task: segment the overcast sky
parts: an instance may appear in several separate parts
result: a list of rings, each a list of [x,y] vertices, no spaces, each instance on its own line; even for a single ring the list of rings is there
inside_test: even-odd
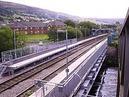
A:
[[[54,11],[61,12],[69,14],[83,17],[94,18],[125,18],[127,10],[129,6],[129,0],[1,0],[3,1],[7,1],[14,2],[18,3],[32,6],[41,8],[46,9],[48,9]]]

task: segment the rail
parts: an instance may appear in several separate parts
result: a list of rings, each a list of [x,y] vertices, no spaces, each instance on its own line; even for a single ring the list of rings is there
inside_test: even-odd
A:
[[[50,86],[44,85],[47,90],[45,93],[46,96],[44,97],[52,97],[49,95],[53,95],[57,97],[62,97],[60,96],[64,97],[64,95],[65,95],[69,96],[72,92],[73,90],[83,77],[84,77],[85,73],[89,67],[91,68],[93,66],[90,64],[95,64],[92,62],[94,59],[94,62],[97,57],[98,57],[98,53],[99,55],[101,51],[102,52],[105,47],[105,46],[104,44],[100,50],[99,47],[94,47],[92,50],[87,52],[88,53],[83,56],[83,58],[87,58],[86,59],[85,61],[83,60],[82,59],[82,58],[78,59],[78,60],[80,63],[79,63],[78,62],[78,66],[76,61],[76,64],[75,62],[71,64],[71,65],[72,66],[68,67],[70,71],[69,72],[69,78],[67,79],[65,70],[63,71],[58,75],[50,81],[48,82],[55,82],[57,85],[58,83],[62,85],[63,87]],[[29,97],[36,97],[34,96],[35,94],[34,94],[31,96]],[[93,53],[94,51],[94,54],[89,53],[88,52],[92,52]],[[79,64],[81,63],[83,63],[80,66]],[[74,69],[72,65],[72,64],[74,65]],[[88,62],[87,66],[86,63],[86,62]],[[36,92],[37,96],[38,94]],[[92,58],[90,57],[93,56]],[[88,64],[88,68],[87,67]],[[42,93],[41,91],[40,93]],[[48,94],[49,93],[51,94]]]

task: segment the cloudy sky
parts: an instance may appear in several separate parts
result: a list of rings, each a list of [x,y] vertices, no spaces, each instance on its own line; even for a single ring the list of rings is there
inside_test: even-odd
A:
[[[94,18],[124,18],[126,15],[127,10],[129,6],[129,0],[1,0],[3,1],[7,1],[14,2],[18,3],[32,6],[41,8],[46,9],[48,9],[54,11],[61,12],[69,14],[83,17]]]

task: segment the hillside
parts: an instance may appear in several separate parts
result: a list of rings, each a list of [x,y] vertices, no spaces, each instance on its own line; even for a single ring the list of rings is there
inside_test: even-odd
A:
[[[56,12],[45,9],[35,8],[37,7],[32,7],[20,4],[9,2],[0,1],[0,20],[11,19],[15,18],[14,17],[14,15],[23,16],[27,15],[28,16],[33,16],[37,18],[45,20],[54,19],[62,20],[63,21],[69,19],[76,21],[88,21],[93,22],[99,24],[113,24],[117,21],[119,21],[122,25],[124,20],[125,19],[103,19],[99,18],[101,19],[97,18],[83,18],[76,16],[69,15],[64,13]]]
[[[3,17],[11,17],[15,14],[22,15],[27,14],[31,15],[35,16],[34,15],[38,17],[38,18],[51,19],[57,19],[64,20],[69,19],[76,20],[80,19],[79,17],[66,14],[57,12],[50,11],[45,9],[35,8],[37,7],[32,7],[20,4],[9,2],[0,1],[0,16]]]

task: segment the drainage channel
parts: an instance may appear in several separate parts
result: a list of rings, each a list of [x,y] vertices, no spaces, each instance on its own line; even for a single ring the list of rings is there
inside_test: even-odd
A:
[[[105,56],[106,50],[105,50],[102,55],[100,55],[93,67],[92,67],[90,71],[86,77],[84,81],[80,86],[76,93],[75,92],[74,97],[97,97],[93,94],[92,96],[89,95],[92,88],[93,87],[98,74],[99,73],[103,63],[105,59]],[[95,87],[98,88],[98,86]],[[96,91],[95,89],[94,91]],[[101,81],[101,78],[100,79]]]

